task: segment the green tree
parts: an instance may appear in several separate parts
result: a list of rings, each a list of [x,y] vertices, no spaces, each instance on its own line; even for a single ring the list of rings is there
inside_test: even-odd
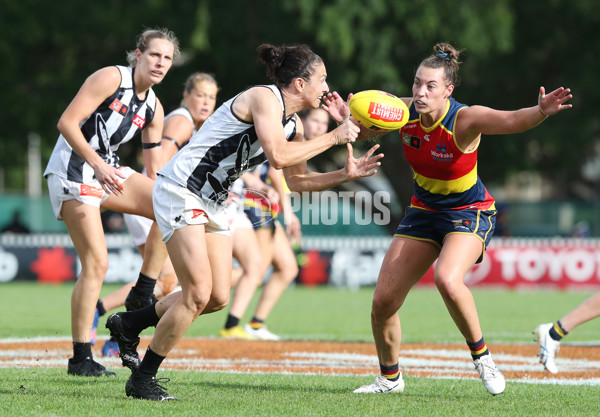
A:
[[[219,103],[253,84],[266,83],[264,68],[256,64],[256,47],[261,43],[308,43],[327,63],[329,86],[344,95],[366,89],[382,89],[400,96],[410,96],[413,74],[419,62],[432,52],[432,45],[443,40],[465,50],[461,69],[462,83],[453,94],[459,101],[508,110],[535,104],[540,84],[550,89],[563,85],[575,90],[574,109],[552,118],[526,134],[485,138],[480,149],[480,175],[487,184],[501,184],[509,174],[523,170],[536,170],[551,178],[567,196],[577,189],[595,186],[582,180],[580,166],[589,158],[599,138],[599,121],[588,102],[595,102],[600,93],[596,79],[598,14],[595,0],[572,2],[553,0],[520,2],[516,0],[413,1],[373,0],[366,3],[353,0],[283,0],[279,2],[252,0],[221,2],[206,0],[150,0],[143,5],[111,0],[99,3],[64,0],[58,4],[27,0],[5,3],[0,18],[4,36],[0,40],[0,50],[5,58],[0,69],[2,111],[0,117],[4,129],[0,135],[0,166],[4,172],[6,189],[24,190],[25,142],[29,131],[41,134],[45,164],[57,138],[56,122],[88,74],[106,65],[125,64],[125,51],[134,48],[135,37],[145,27],[166,26],[179,36],[185,59],[155,89],[167,112],[178,105],[185,78],[193,71],[213,72],[220,84]],[[381,171],[389,178],[404,206],[412,192],[411,171],[405,162],[397,132],[380,138],[386,157]],[[321,168],[339,165],[339,150],[335,149],[311,161]],[[140,142],[134,141],[122,151],[125,160],[133,158]]]

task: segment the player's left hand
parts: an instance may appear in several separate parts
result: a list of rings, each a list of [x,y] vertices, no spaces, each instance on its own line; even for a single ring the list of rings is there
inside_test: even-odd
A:
[[[557,113],[561,111],[572,107],[572,104],[564,104],[573,97],[569,88],[560,87],[548,94],[545,94],[545,88],[541,85],[538,98],[538,104],[541,110],[544,114],[549,116]]]
[[[352,145],[348,143],[347,146],[348,152],[345,169],[348,179],[355,179],[374,175],[377,171],[377,167],[381,165],[380,159],[384,158],[384,154],[380,153],[373,156],[374,152],[381,146],[377,144],[372,147],[360,158],[354,158]]]

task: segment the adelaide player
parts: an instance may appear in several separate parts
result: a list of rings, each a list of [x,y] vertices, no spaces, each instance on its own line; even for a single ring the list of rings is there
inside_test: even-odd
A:
[[[464,283],[465,275],[473,265],[481,261],[486,247],[493,233],[496,213],[494,200],[477,175],[477,151],[482,135],[509,134],[523,132],[538,125],[549,116],[571,107],[566,102],[572,98],[570,90],[561,87],[546,95],[542,86],[536,105],[514,111],[501,111],[482,106],[465,106],[451,97],[458,82],[459,51],[449,44],[441,43],[434,46],[435,53],[422,61],[416,71],[412,88],[413,98],[402,98],[410,110],[409,120],[400,131],[406,158],[413,168],[415,193],[382,263],[372,302],[371,321],[380,367],[380,374],[374,382],[356,389],[354,393],[378,393],[403,392],[404,384],[399,367],[401,328],[398,312],[410,290],[437,259],[434,275],[435,283],[453,320],[465,339],[476,369],[486,389],[495,396],[505,390],[505,379],[494,363],[484,339],[472,294]]]

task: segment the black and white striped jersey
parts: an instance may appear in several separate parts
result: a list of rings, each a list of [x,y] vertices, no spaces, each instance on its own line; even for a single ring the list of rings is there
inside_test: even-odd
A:
[[[206,120],[197,133],[193,136],[188,145],[179,151],[158,174],[168,178],[181,185],[200,197],[222,204],[226,201],[230,184],[245,172],[259,165],[267,160],[257,136],[254,124],[245,122],[238,118],[232,111],[232,105],[239,94],[223,104]],[[286,119],[285,105],[281,90],[275,85],[259,86],[269,88],[277,97],[282,107],[282,122],[287,140],[291,140],[296,135],[296,114]]]
[[[113,94],[109,97],[86,119],[80,123],[80,128],[87,142],[106,163],[115,167],[119,167],[119,158],[115,153],[120,145],[130,140],[148,124],[153,120],[156,106],[156,96],[152,89],[148,89],[145,100],[140,100],[135,93],[132,67],[117,66],[121,74],[121,84]],[[61,133],[58,139],[43,176],[55,174],[74,182],[87,183],[95,179],[92,167],[83,160],[71,147]]]

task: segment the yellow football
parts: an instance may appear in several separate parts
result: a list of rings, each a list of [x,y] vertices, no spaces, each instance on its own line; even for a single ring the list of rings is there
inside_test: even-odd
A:
[[[399,98],[389,93],[378,90],[367,90],[356,93],[352,96],[349,102],[349,106],[351,114],[360,124],[371,130],[378,131],[388,131],[397,130],[404,126],[408,121],[409,115],[409,110],[405,103]]]

